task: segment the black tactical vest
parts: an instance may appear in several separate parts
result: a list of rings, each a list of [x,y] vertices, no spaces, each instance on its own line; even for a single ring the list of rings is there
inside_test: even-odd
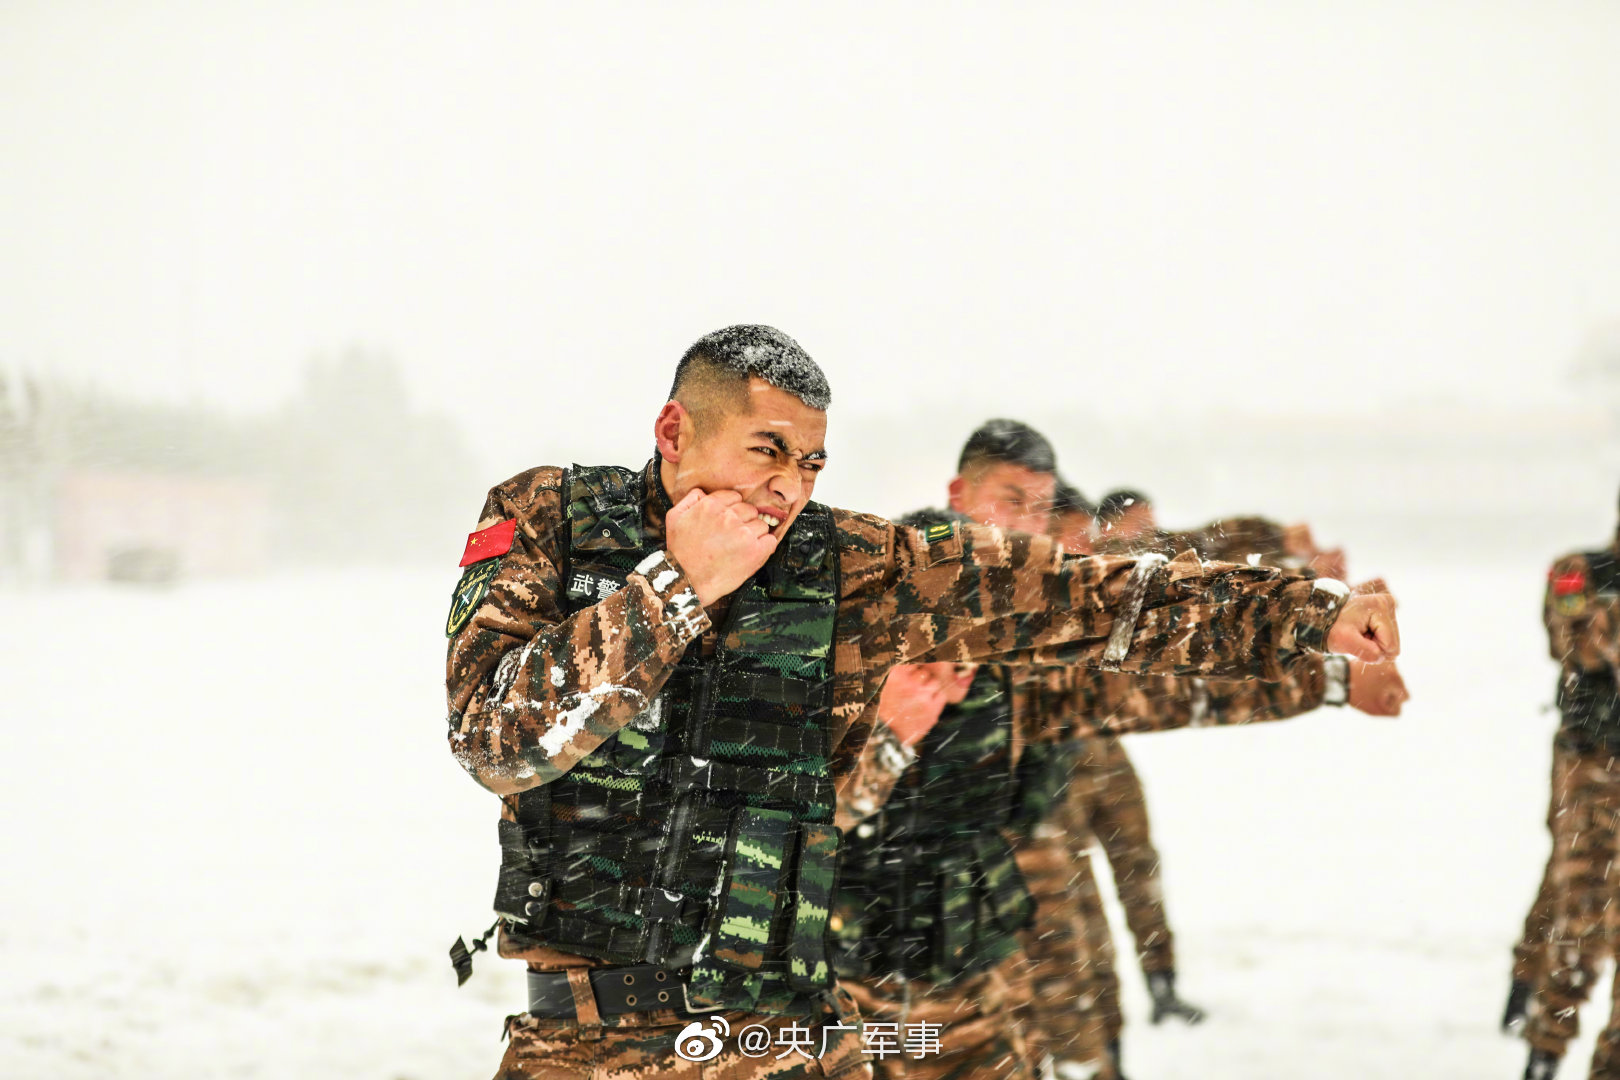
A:
[[[1032,923],[1034,904],[1001,828],[1009,822],[1015,796],[1011,765],[1011,708],[1005,667],[981,665],[965,701],[947,708],[918,746],[919,755],[878,814],[847,836],[837,900],[839,927],[834,965],[843,977],[880,977],[890,973],[947,984],[993,966],[1019,949],[1019,933]]]
[[[1011,818],[1011,827],[1015,834],[1027,835],[1053,814],[1066,795],[1068,787],[1086,752],[1086,740],[1070,739],[1062,742],[1036,743],[1025,747],[1017,766],[1017,788]]]
[[[691,1008],[800,1013],[832,985],[826,927],[840,838],[833,822],[834,788],[829,775],[832,643],[837,601],[837,560],[831,511],[813,502],[806,506],[765,567],[735,593],[715,654],[705,659],[694,641],[656,700],[620,732],[556,780],[517,796],[517,822],[501,821],[502,865],[495,906],[514,945],[539,945],[619,964],[652,963],[691,970],[687,994]],[[570,614],[621,588],[629,571],[656,549],[643,527],[644,476],[618,467],[573,467],[565,477],[568,523],[562,572]]]
[[[1620,755],[1620,696],[1613,673],[1582,672],[1567,667],[1561,675],[1556,701],[1561,714],[1560,741],[1578,751],[1606,750]],[[1586,554],[1592,589],[1598,594],[1612,597],[1620,592],[1620,559],[1613,550]]]

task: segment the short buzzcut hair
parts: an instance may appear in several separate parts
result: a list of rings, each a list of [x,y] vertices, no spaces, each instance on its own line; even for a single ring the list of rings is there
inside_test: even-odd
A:
[[[669,400],[680,400],[701,424],[704,416],[721,403],[729,404],[745,398],[749,377],[757,376],[770,385],[793,395],[812,408],[825,411],[831,403],[830,387],[823,371],[795,340],[773,327],[755,324],[739,324],[711,332],[690,345],[677,364]]]
[[[1132,489],[1121,489],[1106,494],[1098,505],[1096,517],[1100,522],[1109,523],[1119,519],[1133,505],[1151,505],[1151,500],[1145,495]]]
[[[1051,444],[1042,434],[1023,422],[1010,419],[998,418],[987,421],[971,434],[959,456],[958,473],[963,474],[984,465],[1002,463],[1018,465],[1038,473],[1055,474],[1057,470],[1055,452]]]

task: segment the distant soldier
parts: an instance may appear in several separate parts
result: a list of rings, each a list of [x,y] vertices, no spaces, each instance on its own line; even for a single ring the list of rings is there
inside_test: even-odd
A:
[[[1120,1062],[1123,1021],[1112,937],[1090,860],[1090,848],[1099,842],[1109,860],[1153,1004],[1152,1023],[1173,1017],[1198,1024],[1205,1013],[1177,995],[1173,936],[1164,907],[1159,854],[1153,845],[1144,791],[1122,744],[1114,738],[1086,740],[1072,760],[1073,776],[1060,810],[1020,852],[1020,863],[1043,905],[1029,950],[1037,966],[1037,1001],[1056,1003],[1042,1012],[1061,1068],[1080,1076],[1097,1047],[1106,1047],[1116,1070]],[[1091,552],[1093,512],[1106,550],[1123,552],[1196,550],[1202,557],[1270,565],[1328,565],[1343,573],[1343,552],[1318,550],[1307,526],[1281,526],[1258,516],[1225,519],[1188,533],[1168,533],[1158,529],[1150,499],[1138,491],[1112,491],[1092,512],[1074,486],[1060,479],[1054,496],[1052,533],[1068,551]],[[1395,669],[1357,665],[1356,706],[1375,715],[1397,715],[1407,693]],[[1238,724],[1292,716],[1321,704],[1321,697],[1277,697],[1255,709],[1234,701],[1203,719]],[[1126,683],[1107,684],[1115,699],[1088,702],[1092,715],[1105,717],[1119,712],[1121,693],[1176,708],[1176,698],[1165,693],[1162,680],[1142,679],[1138,688]],[[1309,695],[1306,686],[1290,684],[1296,694]],[[1078,1000],[1078,1012],[1063,1003]]]
[[[932,1023],[946,1033],[937,1059],[874,1061],[880,1077],[1017,1076],[1032,1069],[1045,1040],[1023,1027],[1032,1005],[1021,949],[1034,901],[1021,882],[1009,839],[1028,795],[1021,787],[1036,743],[1051,743],[1061,723],[1069,738],[1079,733],[1074,720],[1034,707],[1040,672],[1020,668],[933,665],[895,669],[879,703],[880,726],[866,750],[870,759],[891,762],[893,788],[866,787],[840,800],[861,815],[877,811],[849,837],[833,922],[839,941],[834,967],[870,1023]],[[1050,515],[1055,467],[1049,444],[1026,425],[994,420],[971,437],[949,488],[952,510],[924,512],[901,520],[926,529],[967,516],[1011,528],[1044,529]],[[1192,707],[1202,680],[1179,680],[1185,708],[1129,708],[1141,699],[1116,691],[1120,707],[1085,730],[1092,735],[1106,722],[1128,723],[1124,730],[1180,726],[1211,713]],[[1101,685],[1138,686],[1135,675],[1073,672],[1088,702],[1107,692]],[[1325,660],[1302,657],[1279,686],[1322,685]],[[1243,692],[1272,694],[1274,684],[1238,683]],[[1010,831],[998,837],[995,822]]]
[[[1108,493],[1098,504],[1096,513],[1097,527],[1100,536],[1115,544],[1138,545],[1140,541],[1150,539],[1159,532],[1155,510],[1148,497],[1138,491],[1122,489]]]
[[[1134,490],[1118,490],[1105,497],[1095,510],[1095,535],[1085,549],[1068,547],[1066,540],[1075,535],[1072,527],[1054,521],[1054,532],[1069,550],[1114,554],[1157,552],[1172,555],[1191,549],[1206,559],[1277,567],[1289,570],[1304,570],[1343,581],[1347,576],[1347,566],[1342,548],[1320,549],[1309,526],[1303,523],[1285,525],[1263,517],[1248,515],[1221,519],[1196,529],[1178,532],[1158,528],[1154,506],[1145,494]]]
[[[1544,606],[1550,653],[1562,665],[1557,700],[1561,715],[1550,819],[1554,845],[1550,861],[1551,928],[1545,949],[1539,1008],[1530,1010],[1525,1033],[1531,1048],[1526,1080],[1546,1080],[1553,1075],[1569,1041],[1578,1034],[1578,1011],[1595,976],[1595,965],[1612,940],[1620,871],[1620,697],[1620,540],[1603,550],[1563,557],[1550,570]],[[1596,1080],[1620,1079],[1620,980],[1616,980],[1614,1003],[1608,1025],[1599,1033],[1590,1074]],[[1514,1021],[1523,1004],[1511,1000],[1507,1022]],[[1527,924],[1527,937],[1537,937],[1538,927]]]

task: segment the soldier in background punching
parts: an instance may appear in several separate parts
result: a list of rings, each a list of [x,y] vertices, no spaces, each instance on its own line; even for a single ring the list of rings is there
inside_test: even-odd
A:
[[[1104,1049],[1117,1069],[1123,1023],[1112,937],[1090,859],[1091,847],[1099,843],[1107,855],[1153,1003],[1152,1023],[1172,1016],[1196,1024],[1204,1013],[1176,994],[1174,945],[1163,902],[1159,856],[1152,842],[1145,795],[1122,744],[1115,738],[1076,741],[1067,793],[1052,818],[1038,826],[1020,849],[1019,862],[1038,900],[1037,925],[1027,948],[1035,966],[1037,1011],[1061,1072],[1087,1076]],[[1284,527],[1255,517],[1224,519],[1191,533],[1171,534],[1157,530],[1149,501],[1138,492],[1122,491],[1108,495],[1094,514],[1114,524],[1102,534],[1105,545],[1122,550],[1145,546],[1162,551],[1192,548],[1207,556],[1274,563],[1292,559],[1342,565],[1342,552],[1320,552],[1304,526]],[[1097,717],[1105,726],[1127,713],[1145,715],[1182,708],[1182,697],[1166,679],[1096,680],[1096,687],[1083,693],[1069,673],[1053,670],[1043,711]],[[1247,723],[1296,715],[1323,702],[1303,684],[1266,686],[1267,700],[1251,701],[1224,696],[1215,709],[1204,706],[1194,723]],[[1373,715],[1398,715],[1407,694],[1395,667],[1353,664],[1352,704]],[[1052,533],[1068,551],[1092,551],[1091,510],[1075,487],[1060,479],[1053,499]],[[1194,690],[1208,701],[1209,687],[1200,681]]]
[[[885,688],[878,711],[885,722],[867,748],[869,756],[886,761],[898,780],[885,798],[876,788],[851,793],[843,802],[858,811],[878,810],[849,837],[834,919],[840,947],[834,958],[841,980],[871,1021],[936,1023],[946,1032],[944,1054],[932,1061],[875,1061],[880,1076],[1021,1076],[1039,1056],[1021,1026],[1031,1006],[1019,938],[1033,906],[1013,864],[1015,857],[990,825],[1007,821],[1028,748],[1051,741],[1047,715],[1032,708],[1033,674],[994,666],[922,665],[896,669]],[[1014,422],[992,421],[970,439],[949,489],[953,510],[1010,527],[1044,528],[1056,468],[1047,442],[1032,430]],[[1185,724],[1200,714],[1190,704],[1197,681],[1183,680],[1189,705],[1178,714],[1162,706],[1130,713],[1141,730]],[[1323,662],[1302,663],[1284,682],[1324,685]],[[927,527],[952,518],[953,511],[931,511],[901,521]],[[939,725],[918,735],[917,715],[928,721],[943,712]],[[1097,679],[1134,683],[1134,677],[1099,673]]]
[[[1551,928],[1543,954],[1538,986],[1539,1007],[1531,1011],[1524,1031],[1532,1049],[1525,1075],[1530,1080],[1546,1080],[1553,1075],[1569,1041],[1578,1034],[1578,1011],[1595,976],[1596,961],[1612,944],[1620,867],[1620,739],[1620,541],[1613,541],[1605,550],[1563,557],[1550,569],[1543,611],[1551,656],[1561,664],[1557,701],[1561,716],[1550,821],[1554,844],[1550,860]],[[1608,1023],[1599,1035],[1589,1075],[1596,1080],[1620,1080],[1620,980],[1616,980],[1614,1002]]]
[[[1095,527],[1084,548],[1064,546],[1069,550],[1114,554],[1157,552],[1172,556],[1184,550],[1193,550],[1205,559],[1273,566],[1289,570],[1307,570],[1332,579],[1346,580],[1347,566],[1342,548],[1320,549],[1309,526],[1303,523],[1285,525],[1263,517],[1248,515],[1221,519],[1194,530],[1171,532],[1159,529],[1153,503],[1140,491],[1120,490],[1107,494],[1094,511]],[[1078,540],[1076,522],[1054,521],[1054,535]]]

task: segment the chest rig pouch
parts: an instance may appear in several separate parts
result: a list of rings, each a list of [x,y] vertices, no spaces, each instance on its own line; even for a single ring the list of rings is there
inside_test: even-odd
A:
[[[1032,922],[1034,904],[1002,829],[1010,820],[1015,793],[1011,766],[1011,708],[1005,668],[981,665],[965,701],[947,708],[919,746],[919,755],[880,812],[848,836],[837,905],[841,924],[836,961],[840,976],[877,978],[890,973],[949,984],[995,965],[1019,949],[1019,933]]]
[[[1556,700],[1561,716],[1560,741],[1580,751],[1605,750],[1620,754],[1620,691],[1612,674],[1580,671],[1566,667],[1561,676]],[[1601,597],[1614,598],[1620,595],[1620,560],[1613,551],[1586,553],[1592,589]]]
[[[806,506],[765,567],[736,592],[712,656],[694,641],[652,705],[562,777],[516,796],[515,821],[501,821],[503,862],[496,903],[511,939],[616,963],[690,968],[686,1001],[691,1008],[800,1013],[832,986],[826,931],[839,843],[829,771],[832,641],[838,596],[832,512],[813,502]],[[644,527],[644,476],[616,467],[573,467],[564,479],[568,501],[563,580],[570,615],[617,591],[636,564],[658,547]]]
[[[1016,789],[1011,818],[1011,827],[1016,834],[1027,835],[1055,812],[1066,795],[1075,770],[1083,760],[1086,752],[1086,742],[1082,739],[1070,739],[1065,741],[1036,743],[1025,747],[1016,770]]]

